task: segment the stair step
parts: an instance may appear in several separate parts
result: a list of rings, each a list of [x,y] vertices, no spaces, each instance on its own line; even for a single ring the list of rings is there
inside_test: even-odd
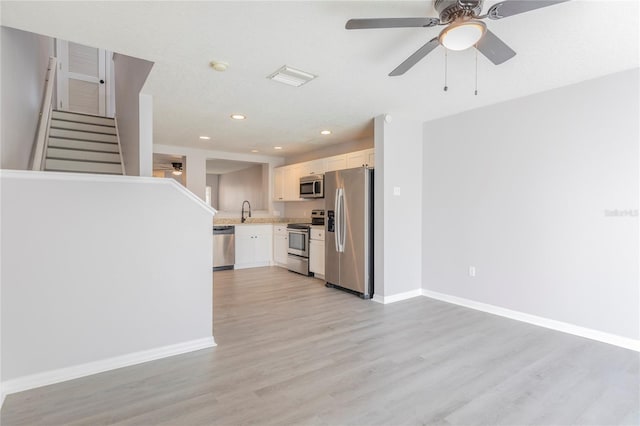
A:
[[[91,173],[114,174],[122,175],[122,168],[120,164],[103,163],[97,162],[79,161],[52,159],[45,159],[45,170],[50,171],[59,171],[72,172]]]
[[[52,113],[52,118],[62,120],[79,122],[83,123],[100,125],[111,126],[115,125],[114,119],[112,118],[95,116],[77,113],[69,112],[65,111],[53,110]]]
[[[109,126],[97,125],[54,119],[52,119],[51,122],[50,127],[60,129],[74,130],[86,132],[90,132],[103,134],[116,135],[116,130],[114,126]]]
[[[111,163],[120,164],[120,155],[116,153],[110,153],[70,149],[65,149],[49,147],[46,158],[49,159],[60,159],[79,160],[95,162]]]
[[[68,130],[51,128],[49,132],[49,136],[53,137],[71,139],[100,142],[117,144],[117,137],[114,135],[108,135],[96,133],[89,132],[85,132],[73,130]]]
[[[87,151],[105,152],[114,153],[119,153],[118,146],[117,144],[91,141],[77,140],[50,137],[48,141],[48,146],[51,148],[56,148],[73,149]]]

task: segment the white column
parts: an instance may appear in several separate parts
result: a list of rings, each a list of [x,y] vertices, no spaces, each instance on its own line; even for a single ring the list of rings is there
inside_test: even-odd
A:
[[[145,94],[139,94],[139,137],[140,141],[139,162],[140,176],[144,176],[148,177],[152,176],[153,162],[153,96]]]
[[[375,117],[375,131],[374,142],[376,151],[375,178],[375,204],[374,208],[375,220],[375,293],[386,301],[395,298],[402,298],[420,294],[422,285],[422,214],[422,150],[423,140],[422,123],[387,115]]]

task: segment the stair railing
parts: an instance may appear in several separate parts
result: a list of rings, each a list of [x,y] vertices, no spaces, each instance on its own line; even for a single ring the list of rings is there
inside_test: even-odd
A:
[[[116,133],[116,137],[118,145],[118,149],[119,153],[121,166],[122,170],[122,175],[125,176],[126,174],[125,170],[125,166],[123,157],[122,150],[119,133],[117,121],[117,117],[114,116],[114,122]]]
[[[32,165],[31,170],[44,170],[44,160],[46,153],[48,142],[49,127],[51,118],[53,95],[53,90],[57,65],[57,59],[54,57],[50,57],[45,78],[45,87],[39,119],[35,143],[33,151]]]

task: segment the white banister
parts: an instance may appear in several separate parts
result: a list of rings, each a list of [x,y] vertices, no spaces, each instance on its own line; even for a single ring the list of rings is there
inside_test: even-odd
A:
[[[122,148],[119,133],[117,121],[117,119],[114,115],[114,122],[116,133],[116,137],[117,141],[120,160],[122,171],[122,175],[125,176],[126,174],[124,161],[122,153]]]
[[[44,161],[48,139],[49,125],[52,108],[53,90],[57,65],[57,59],[50,56],[47,71],[45,78],[45,89],[40,114],[34,149],[33,148],[32,169],[38,171],[43,169]]]

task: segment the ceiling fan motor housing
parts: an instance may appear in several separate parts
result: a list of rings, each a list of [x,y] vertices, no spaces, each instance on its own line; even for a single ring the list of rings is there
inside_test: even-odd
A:
[[[457,19],[466,17],[471,18],[479,16],[482,10],[483,0],[434,0],[434,7],[439,14],[441,24],[447,24],[456,20]]]

